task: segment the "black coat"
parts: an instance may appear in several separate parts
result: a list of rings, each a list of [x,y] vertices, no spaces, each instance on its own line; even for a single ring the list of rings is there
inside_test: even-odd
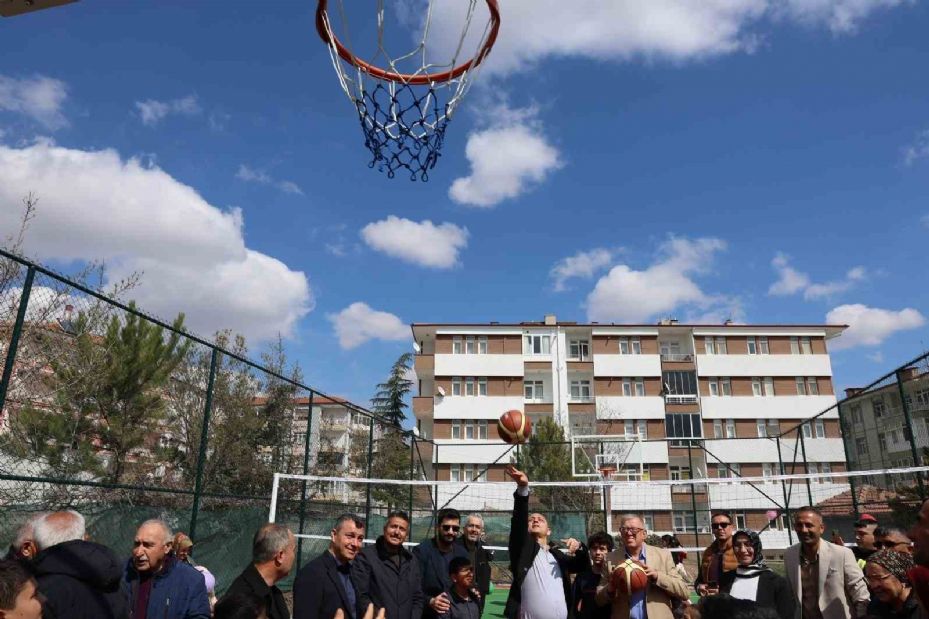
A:
[[[121,589],[121,580],[123,573],[122,562],[108,547],[81,539],[57,544],[39,553],[32,565],[38,585],[38,590],[45,596],[44,619],[129,619],[129,608],[126,598]]]
[[[471,553],[466,542],[462,538],[458,541],[465,549],[472,561],[474,572],[474,584],[481,596],[480,601],[480,606],[482,611],[490,588],[491,568],[490,562],[493,560],[494,552],[485,548],[483,542],[479,541],[475,544],[473,557],[471,557]]]
[[[760,573],[755,602],[762,606],[774,609],[781,619],[800,619],[800,607],[796,596],[791,589],[787,579],[768,570]],[[729,593],[736,578],[736,570],[731,570],[723,573],[719,584],[721,593]]]
[[[424,599],[423,617],[430,619],[436,616],[434,612],[428,605],[429,599],[447,591],[451,586],[451,580],[448,573],[446,558],[439,550],[433,538],[423,541],[414,548],[413,555],[417,558],[422,578]],[[450,551],[449,561],[455,557],[468,557],[468,553],[460,543],[454,543]]]
[[[539,551],[540,547],[536,539],[528,533],[529,496],[520,496],[518,492],[514,494],[514,502],[508,546],[513,582],[510,589],[504,613],[507,618],[512,619],[517,617],[521,601],[521,586]],[[550,545],[550,551],[555,558],[561,571],[565,599],[569,617],[574,616],[569,574],[582,572],[590,568],[590,560],[587,548],[582,544],[573,557]]]
[[[385,608],[386,617],[394,619],[421,619],[424,602],[422,580],[417,559],[405,548],[401,549],[399,566],[390,557],[382,535],[377,540],[374,546],[367,546],[359,554],[353,564],[353,579],[356,585],[359,614],[362,615],[369,603],[373,603],[376,609]]]
[[[298,571],[293,587],[294,600],[293,615],[294,619],[331,619],[340,607],[347,619],[355,619],[357,609],[350,604],[341,577],[337,570],[337,561],[328,549],[318,557],[308,563]]]
[[[290,613],[283,594],[279,588],[275,586],[269,587],[260,574],[254,564],[250,564],[231,584],[222,597],[224,598],[238,594],[246,594],[261,599],[268,610],[268,619],[290,619]]]

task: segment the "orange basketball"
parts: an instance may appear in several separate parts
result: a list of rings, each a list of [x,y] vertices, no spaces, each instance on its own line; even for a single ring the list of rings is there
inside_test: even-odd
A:
[[[611,571],[611,580],[617,591],[623,594],[628,594],[640,591],[646,588],[648,583],[648,577],[644,568],[637,562],[631,559],[627,559],[622,563]]]
[[[526,442],[531,434],[531,423],[528,417],[522,412],[518,410],[508,410],[500,416],[497,426],[501,439],[510,444],[521,444]]]

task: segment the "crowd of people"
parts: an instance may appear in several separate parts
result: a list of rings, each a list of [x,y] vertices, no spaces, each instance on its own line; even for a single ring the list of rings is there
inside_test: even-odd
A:
[[[402,619],[480,619],[491,587],[492,552],[484,546],[484,521],[479,514],[463,517],[455,509],[443,509],[438,515],[434,535],[409,549],[410,516],[402,511],[391,512],[374,544],[364,546],[366,523],[354,514],[341,515],[333,525],[327,550],[297,570],[293,584],[292,612],[278,584],[293,572],[296,556],[296,536],[286,525],[266,523],[254,534],[251,561],[216,600],[214,574],[193,560],[193,540],[157,519],[143,522],[135,533],[130,557],[124,561],[111,549],[88,539],[84,517],[74,510],[37,514],[22,525],[0,565],[0,619]],[[530,512],[530,482],[525,473],[510,465],[506,471],[516,484],[508,546],[512,580],[503,614],[511,619],[929,619],[929,500],[922,505],[917,523],[910,532],[891,526],[880,526],[875,517],[864,513],[856,523],[856,547],[848,549],[835,532],[827,542],[823,516],[814,506],[794,511],[792,525],[799,541],[784,552],[784,577],[767,566],[759,532],[736,528],[729,513],[714,513],[711,518],[712,544],[706,548],[693,581],[682,563],[686,556],[675,536],[664,536],[660,546],[650,544],[643,516],[622,514],[617,538],[601,531],[582,541],[554,536],[546,515]],[[643,575],[644,587],[619,588],[610,570],[632,560]],[[691,603],[691,591],[699,595],[699,602]]]

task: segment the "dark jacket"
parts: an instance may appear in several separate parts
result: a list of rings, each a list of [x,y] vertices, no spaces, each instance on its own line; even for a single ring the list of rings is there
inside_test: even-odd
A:
[[[247,594],[261,599],[268,610],[268,619],[290,619],[290,613],[283,594],[279,588],[274,585],[269,587],[260,574],[254,564],[250,564],[230,585],[223,597],[239,594]]]
[[[576,575],[572,588],[573,611],[577,619],[610,619],[612,612],[611,605],[599,606],[596,601],[597,588],[601,581],[601,575],[589,569]]]
[[[129,619],[129,608],[120,585],[122,574],[121,560],[108,548],[96,543],[80,540],[57,544],[39,553],[32,565],[40,592],[45,596],[44,619]]]
[[[334,617],[337,610],[341,608],[347,619],[354,619],[357,615],[356,607],[351,605],[338,569],[338,563],[328,548],[319,556],[308,563],[298,571],[293,587],[293,615],[294,619],[328,619]],[[357,586],[355,589],[357,601]]]
[[[464,548],[472,562],[474,573],[474,583],[475,587],[481,595],[479,603],[482,611],[490,589],[491,567],[490,563],[493,559],[494,554],[493,551],[486,549],[482,541],[478,541],[473,548],[473,553],[467,542],[462,538],[458,541]]]
[[[363,615],[369,603],[373,603],[376,609],[385,608],[386,617],[396,619],[421,619],[424,602],[422,580],[417,559],[405,548],[401,549],[399,555],[399,567],[388,552],[384,537],[379,536],[374,546],[364,547],[353,563],[353,577],[357,594],[359,614]]]
[[[455,557],[469,557],[462,544],[456,543],[452,545],[447,562],[446,557],[439,550],[433,538],[423,541],[413,549],[413,555],[417,558],[422,578],[424,599],[423,616],[429,619],[436,617],[434,612],[428,605],[429,599],[447,591],[451,586],[451,581],[448,572],[448,562]]]
[[[528,531],[529,496],[520,496],[517,491],[514,495],[514,504],[511,521],[508,548],[513,579],[504,612],[505,616],[510,619],[517,617],[521,601],[521,586],[539,551],[540,547],[537,541]],[[590,565],[589,553],[583,543],[573,557],[550,545],[550,551],[555,558],[561,570],[565,598],[569,618],[574,616],[572,599],[571,584],[569,574],[582,572],[588,569]]]
[[[453,588],[445,592],[450,602],[450,607],[448,611],[438,615],[438,619],[481,619],[482,610],[476,596],[472,593],[470,598],[466,600],[458,595]]]
[[[867,619],[921,619],[926,616],[922,612],[917,596],[911,592],[900,611],[896,611],[889,605],[873,597],[869,604],[866,615]]]
[[[153,576],[152,588],[147,607],[147,619],[210,619],[211,613],[204,577],[202,573],[185,563],[177,561],[173,556],[167,556],[162,570]],[[130,560],[127,564],[123,581],[123,587],[130,609],[134,606],[140,580],[140,576]]]
[[[755,602],[762,606],[774,609],[781,619],[800,619],[800,607],[796,596],[792,591],[786,578],[778,575],[768,569],[760,573]],[[736,570],[731,570],[723,573],[719,584],[721,593],[729,593],[736,578]]]

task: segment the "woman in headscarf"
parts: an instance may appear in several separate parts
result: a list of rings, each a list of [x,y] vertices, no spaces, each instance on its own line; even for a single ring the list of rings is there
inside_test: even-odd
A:
[[[914,566],[912,555],[888,549],[884,549],[869,555],[864,570],[865,579],[872,598],[868,608],[868,617],[887,619],[916,619],[924,616],[915,596],[906,572]]]
[[[789,584],[785,578],[774,573],[766,564],[763,557],[761,540],[759,534],[749,530],[740,530],[733,537],[733,550],[738,563],[738,568],[723,573],[719,589],[735,598],[754,601],[761,606],[773,609],[781,619],[799,619],[800,609],[795,595],[791,592]]]

